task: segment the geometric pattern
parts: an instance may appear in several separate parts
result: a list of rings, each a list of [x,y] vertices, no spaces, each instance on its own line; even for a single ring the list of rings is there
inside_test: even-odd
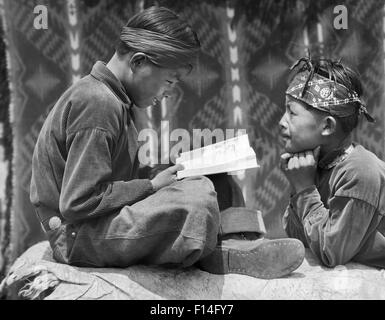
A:
[[[13,107],[11,118],[13,122],[13,190],[13,211],[11,231],[12,258],[16,257],[32,244],[45,238],[29,201],[29,187],[31,172],[31,161],[34,145],[47,113],[59,96],[69,84],[69,77],[67,72],[70,68],[70,60],[68,54],[69,42],[66,31],[67,23],[65,12],[65,2],[49,1],[44,2],[48,9],[48,29],[42,29],[38,30],[33,27],[33,21],[35,17],[33,10],[39,1],[4,1],[4,6],[7,30],[7,38],[9,55],[10,75],[12,90],[12,95],[11,99]]]
[[[47,71],[42,64],[39,64],[35,73],[32,74],[26,82],[26,87],[30,89],[34,93],[35,93],[40,100],[44,101],[47,95],[61,80],[55,76]]]
[[[226,125],[227,116],[225,111],[228,103],[226,85],[226,79],[224,79],[225,70],[228,59],[226,53],[226,44],[222,32],[224,24],[225,11],[209,4],[199,1],[196,5],[186,6],[179,12],[195,30],[201,43],[202,49],[199,56],[196,67],[193,71],[190,77],[180,84],[180,88],[184,93],[184,99],[183,104],[177,111],[173,125],[174,127],[185,128],[189,130],[196,128],[224,128]]]
[[[132,16],[134,12],[134,5],[135,1],[126,2],[123,7],[119,1],[107,0],[109,1],[99,1],[96,6],[83,8],[83,11],[79,11],[79,20],[81,24],[81,62],[83,74],[88,74],[96,60],[100,60],[104,61],[111,57],[114,51],[114,45],[119,37],[121,27],[124,25],[128,17]],[[108,10],[108,14],[106,14],[106,10]]]
[[[146,110],[136,110],[138,128],[151,126],[159,131],[159,121],[165,119],[172,121],[170,128],[184,128],[191,132],[194,128],[205,129],[244,127],[249,134],[251,144],[256,152],[260,168],[248,171],[241,181],[245,188],[246,206],[262,210],[269,237],[283,236],[283,230],[279,221],[288,199],[288,183],[278,168],[279,156],[283,149],[278,138],[278,123],[284,111],[283,105],[289,66],[309,49],[313,55],[320,54],[334,58],[342,56],[343,61],[357,68],[362,77],[368,111],[378,120],[375,124],[361,122],[355,135],[357,141],[384,159],[384,108],[383,89],[384,77],[383,44],[383,1],[350,0],[342,1],[349,9],[349,30],[336,30],[331,27],[333,18],[332,7],[319,12],[319,23],[310,23],[305,28],[294,19],[303,13],[295,12],[283,21],[267,21],[258,15],[251,17],[240,16],[229,30],[230,10],[216,1],[192,1],[183,6],[174,1],[163,0],[161,4],[176,10],[196,30],[202,45],[202,49],[192,74],[175,88],[175,95],[158,109]],[[8,47],[10,57],[14,129],[14,206],[13,245],[15,257],[31,245],[44,238],[29,201],[30,165],[34,144],[42,124],[49,110],[60,95],[72,82],[71,56],[79,54],[79,75],[87,74],[96,60],[107,60],[111,57],[121,27],[142,5],[143,1],[119,1],[109,0],[87,1],[74,0],[60,1],[46,1],[49,11],[49,26],[47,30],[37,30],[33,29],[33,8],[39,1],[19,0],[4,0]],[[76,38],[71,38],[66,3],[76,3],[77,13]],[[246,0],[244,13],[252,2]],[[72,43],[79,44],[74,52]]]
[[[273,90],[276,84],[277,80],[281,78],[283,74],[287,71],[287,64],[283,63],[281,59],[274,57],[270,51],[266,58],[259,61],[259,65],[253,70],[252,74],[262,81],[268,86],[270,90]]]
[[[354,139],[384,159],[384,128],[383,89],[384,73],[383,50],[383,3],[372,1],[356,1],[349,6],[349,31],[338,31],[330,27],[334,17],[330,13],[330,8],[319,13],[320,19],[319,26],[315,24],[307,26],[308,39],[304,39],[304,30],[301,25],[286,21],[290,27],[290,33],[284,32],[285,26],[281,24],[279,34],[273,25],[269,27],[256,19],[254,23],[254,28],[245,27],[245,32],[239,34],[244,37],[245,65],[244,71],[249,74],[247,77],[249,81],[244,90],[248,92],[249,117],[250,121],[249,126],[253,134],[257,156],[261,165],[253,176],[252,193],[247,204],[262,211],[269,237],[278,237],[284,235],[281,224],[280,219],[288,199],[288,184],[286,180],[278,169],[279,156],[282,151],[278,139],[278,122],[283,114],[284,92],[286,87],[287,69],[294,61],[306,52],[306,43],[313,55],[321,54],[333,58],[342,57],[343,61],[358,69],[361,74],[365,93],[364,99],[370,112],[376,117],[377,122],[373,124],[363,121],[359,126]],[[323,42],[320,43],[319,27],[323,32]]]

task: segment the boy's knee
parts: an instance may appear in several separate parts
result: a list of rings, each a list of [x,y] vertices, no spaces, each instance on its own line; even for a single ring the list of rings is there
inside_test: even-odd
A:
[[[190,195],[194,198],[194,201],[198,200],[199,204],[210,205],[214,202],[217,203],[217,194],[214,186],[211,180],[204,176],[198,176],[185,179],[184,182],[186,188],[184,190]]]
[[[204,176],[196,176],[194,177],[189,177],[182,180],[181,182],[190,188],[194,190],[199,193],[206,193],[208,194],[215,191],[214,185],[210,179]]]
[[[219,215],[219,210],[216,191],[212,182],[210,179],[204,176],[197,176],[193,177],[185,178],[181,182],[184,195],[183,200],[186,203],[192,208],[201,212],[206,212],[211,218],[216,220]]]

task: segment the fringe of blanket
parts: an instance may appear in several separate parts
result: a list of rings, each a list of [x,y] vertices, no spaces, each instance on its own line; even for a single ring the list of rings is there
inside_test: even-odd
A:
[[[43,299],[52,292],[53,289],[59,284],[59,280],[55,276],[48,272],[41,274],[37,276],[32,280],[23,286],[19,292],[19,296],[25,299],[32,300],[39,300]]]
[[[12,273],[7,276],[0,284],[0,298],[14,299],[33,300],[42,300],[50,294],[52,293],[55,288],[59,285],[60,281],[54,274],[50,272],[43,266],[40,267],[42,268],[36,267],[30,272],[19,277]]]

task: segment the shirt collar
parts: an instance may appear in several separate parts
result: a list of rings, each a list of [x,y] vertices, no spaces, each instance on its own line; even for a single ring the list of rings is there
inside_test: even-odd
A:
[[[129,108],[132,104],[132,103],[128,96],[126,91],[122,84],[108,68],[105,63],[101,61],[97,61],[94,65],[92,69],[90,74],[95,78],[100,81],[106,84],[119,99]]]
[[[318,167],[322,169],[326,169],[328,170],[334,167],[339,163],[346,159],[347,156],[352,152],[354,148],[354,144],[350,144],[348,147],[337,149],[330,152],[323,156],[318,163]]]

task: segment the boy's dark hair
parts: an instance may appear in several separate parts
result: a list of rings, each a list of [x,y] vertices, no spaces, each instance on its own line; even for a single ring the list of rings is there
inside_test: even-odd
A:
[[[347,66],[341,63],[341,61],[334,61],[330,59],[320,58],[315,58],[310,60],[312,65],[314,68],[314,72],[326,78],[329,78],[340,84],[341,84],[350,90],[353,91],[361,98],[363,93],[363,89],[359,74],[355,71]],[[349,133],[358,126],[360,103],[358,102],[352,102],[344,106],[350,105],[356,111],[351,115],[343,117],[336,117],[337,121],[341,124],[342,129],[345,133]],[[305,64],[295,72],[294,76],[299,73],[308,70],[308,66]]]
[[[174,12],[167,8],[154,6],[146,9],[133,16],[122,30],[121,35],[116,47],[116,53],[120,56],[130,52],[142,52],[146,54],[153,63],[161,67],[176,68],[188,65],[191,69],[191,65],[195,60],[200,48],[200,44],[196,32],[183,20]]]

